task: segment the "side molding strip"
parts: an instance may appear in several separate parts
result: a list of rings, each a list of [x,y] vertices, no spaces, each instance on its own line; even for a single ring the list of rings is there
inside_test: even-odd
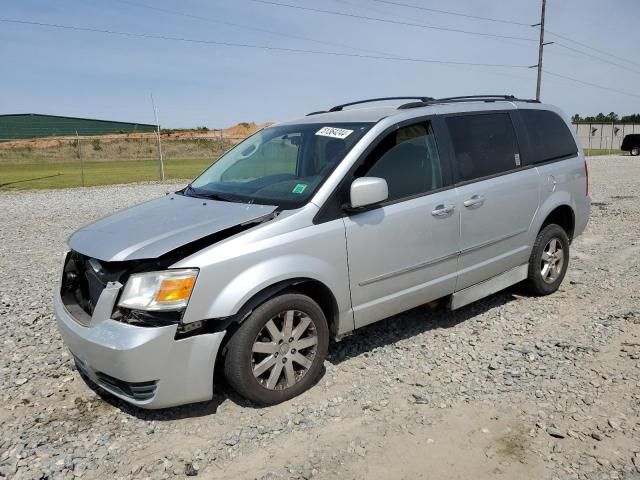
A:
[[[527,229],[522,229],[517,231],[486,242],[469,247],[460,251],[459,253],[462,254],[468,253],[491,245],[511,238],[527,232],[530,229],[526,228]]]
[[[359,286],[364,286],[380,281],[385,280],[404,274],[414,271],[454,258],[458,256],[460,252],[455,252],[445,256],[440,257],[408,267],[398,270],[381,275],[358,283]]]
[[[489,241],[453,253],[445,256],[440,257],[398,270],[387,273],[358,283],[359,286],[365,286],[376,282],[385,280],[431,266],[456,257],[459,255],[468,253],[500,242],[527,232],[529,229],[522,229],[517,231]]]

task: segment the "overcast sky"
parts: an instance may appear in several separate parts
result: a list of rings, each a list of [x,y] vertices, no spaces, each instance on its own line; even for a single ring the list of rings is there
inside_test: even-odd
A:
[[[274,51],[123,36],[4,23],[0,23],[1,86],[0,113],[40,113],[154,123],[150,95],[154,95],[163,127],[222,127],[244,121],[284,120],[350,100],[381,96],[418,94],[438,97],[469,94],[508,93],[527,98],[535,96],[535,69],[472,67]],[[193,39],[379,56],[527,66],[537,64],[537,42],[501,39],[317,13],[244,0],[109,0],[3,0],[0,17],[5,18]],[[552,72],[636,95],[630,96],[544,75],[542,87],[542,100],[560,106],[567,114],[640,113],[640,50],[637,38],[640,9],[639,0],[547,0],[547,29],[635,63],[607,56],[549,34],[547,39],[602,57],[625,68],[601,62],[554,44],[545,48],[544,68]],[[391,5],[372,0],[273,0],[282,3],[455,29],[534,39],[539,35],[536,28],[454,16]],[[394,0],[403,3],[531,24],[539,21],[540,0]],[[128,1],[205,18],[209,21],[138,7]],[[241,25],[246,29],[212,20]]]

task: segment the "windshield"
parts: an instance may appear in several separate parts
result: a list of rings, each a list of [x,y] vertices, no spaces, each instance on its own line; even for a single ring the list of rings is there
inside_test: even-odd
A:
[[[284,209],[298,208],[305,204],[355,144],[371,127],[371,123],[343,123],[339,124],[309,124],[277,126],[264,129],[234,147],[206,170],[181,193],[190,196],[205,197],[221,200],[274,205]]]

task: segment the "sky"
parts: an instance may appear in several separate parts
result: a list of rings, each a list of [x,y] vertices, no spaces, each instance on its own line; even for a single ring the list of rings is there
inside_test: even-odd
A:
[[[161,126],[171,128],[205,126],[218,129],[240,122],[282,121],[352,100],[392,95],[420,95],[436,97],[479,94],[511,94],[524,98],[535,97],[536,71],[525,67],[538,64],[538,29],[527,25],[539,22],[541,0],[393,0],[401,3],[522,23],[518,25],[450,15],[395,5],[377,0],[278,0],[274,2],[391,20],[402,23],[388,23],[285,7],[249,0],[55,0],[3,0],[0,18],[96,29],[288,49],[322,51],[362,56],[324,55],[127,36],[0,22],[0,113],[37,113],[151,123],[155,123],[150,97],[154,96]],[[607,113],[626,114],[640,112],[640,51],[636,37],[640,6],[639,0],[547,0],[546,29],[589,46],[585,47],[548,33],[545,40],[557,42],[545,47],[544,70],[618,91],[601,89],[543,73],[542,101],[557,105],[569,115]],[[532,41],[476,35],[413,26],[406,23],[528,39]],[[422,62],[417,59],[517,66],[513,67],[464,66]],[[599,57],[600,61],[566,47]],[[386,61],[363,56],[387,57]],[[410,58],[415,61],[400,61],[393,58]]]

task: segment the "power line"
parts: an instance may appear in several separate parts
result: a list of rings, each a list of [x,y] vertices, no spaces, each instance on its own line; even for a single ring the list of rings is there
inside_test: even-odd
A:
[[[250,30],[260,31],[280,36],[312,41],[317,43],[343,47],[361,51],[377,53],[381,55],[399,57],[395,54],[378,50],[366,49],[350,45],[322,41],[306,37],[299,36],[266,29],[258,28],[221,20],[186,13],[147,5],[127,0],[115,0],[121,3],[142,8],[145,8],[169,14],[173,14],[188,18],[233,26]],[[516,78],[522,80],[528,80],[528,78],[520,75],[516,75],[511,73],[482,70],[464,65],[444,65],[442,66],[487,74]],[[358,7],[362,7],[347,0],[336,0],[340,2]],[[374,9],[375,12],[386,14],[384,11]],[[530,26],[527,23],[522,25]]]
[[[408,22],[353,14],[332,10],[327,10],[290,4],[277,2],[268,0],[251,0],[251,1],[264,4],[320,13],[360,19],[370,21],[422,28],[443,31],[502,39],[509,39],[532,42],[537,42],[537,40],[530,38],[471,31],[437,26],[419,23]]]
[[[267,29],[259,28],[197,15],[190,14],[183,12],[143,4],[127,0],[115,0],[121,3],[133,6],[157,11],[168,14],[172,14],[188,18],[227,25],[246,29],[269,33],[275,35],[292,38],[311,41],[316,43],[342,47],[387,56],[399,57],[399,55],[379,50],[367,49],[350,45],[324,41]],[[461,68],[472,71],[496,74],[494,75],[509,76],[515,78],[526,79],[526,77],[519,76],[502,72],[489,72],[472,68],[468,66],[452,65],[448,66],[455,68]],[[336,0],[343,3],[359,7],[362,6],[343,0]],[[387,14],[386,12],[374,9],[375,12]],[[522,25],[530,26],[527,23]]]
[[[554,42],[554,44],[562,48],[575,52],[584,56],[589,57],[607,64],[609,64],[631,72],[636,74],[640,74],[640,71],[632,69],[626,66],[600,57],[569,46],[559,42]]]
[[[498,23],[509,24],[530,27],[530,23],[525,23],[509,20],[467,14],[432,8],[398,2],[387,0],[371,0],[375,2],[415,9],[431,12],[479,20],[488,21]]]
[[[409,4],[390,0],[371,0],[375,2],[385,4],[405,7],[425,11],[438,13],[486,21],[530,27],[531,25],[526,23],[503,19],[494,18],[461,13]],[[640,63],[635,62],[624,58],[603,50],[598,49],[592,46],[546,29],[546,33],[569,42],[579,45],[597,52],[640,67]],[[608,61],[601,58],[563,44],[559,42],[553,42],[558,45],[586,56],[601,60],[609,64],[625,68],[617,63]],[[634,70],[629,70],[635,73],[640,73]]]
[[[209,17],[200,16],[178,11],[135,2],[127,0],[114,0],[120,3],[140,8],[158,11],[166,14],[175,15],[187,18],[213,23],[230,26],[243,29],[261,32],[293,39],[303,40],[335,47],[347,48],[348,49],[380,54],[382,52],[339,43],[331,42],[298,35],[281,32],[263,28],[250,26]]]
[[[415,5],[389,0],[370,0],[379,3],[405,7],[420,10],[445,14],[481,20],[531,27],[532,25],[525,23],[514,21],[473,15],[431,8]],[[640,71],[628,67],[624,65],[620,64],[572,47],[561,42],[551,42],[560,47],[611,65],[615,66],[633,73],[640,74]],[[601,53],[638,66],[640,65],[636,63],[610,53],[604,51],[562,35],[554,33],[545,28],[545,32],[555,36]]]
[[[13,19],[0,18],[0,22],[20,24],[79,31],[108,34],[113,35],[131,37],[172,41],[228,47],[248,48],[293,53],[298,53],[333,56],[406,62],[453,65],[486,67],[507,68],[527,68],[527,66],[511,64],[499,64],[464,62],[406,57],[384,56],[339,52],[300,49],[262,45],[228,42],[162,35],[119,31],[48,23]]]
[[[399,55],[375,49],[369,49],[356,46],[320,40],[298,35],[290,34],[278,31],[250,26],[222,20],[190,14],[183,12],[162,8],[125,0],[114,0],[121,3],[141,8],[153,10],[172,15],[182,16],[182,17],[231,26],[254,31],[263,32],[288,38],[308,41],[335,47],[339,47],[359,51],[373,53],[380,55],[387,56],[399,57]]]
[[[594,47],[579,41],[570,38],[551,31],[547,29],[547,33],[554,36],[570,42],[592,50],[611,57],[634,65],[640,67],[640,63],[635,62],[624,58],[603,50],[598,49]]]
[[[640,95],[635,94],[596,84],[588,82],[571,77],[555,73],[547,70],[542,70],[547,74],[556,77],[571,81],[588,86],[617,93],[620,94],[630,96],[637,98],[640,98]]]

